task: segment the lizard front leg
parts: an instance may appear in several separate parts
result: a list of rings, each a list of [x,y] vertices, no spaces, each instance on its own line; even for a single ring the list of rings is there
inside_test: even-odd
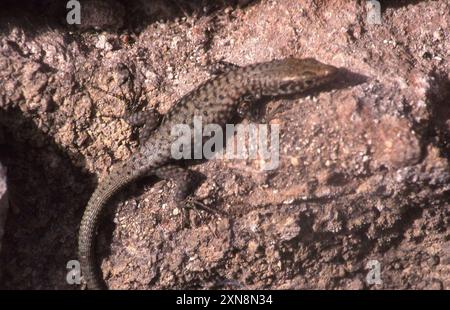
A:
[[[142,127],[139,131],[139,141],[144,141],[148,139],[156,128],[158,127],[161,121],[162,117],[158,111],[154,109],[147,110],[135,112],[126,112],[124,116],[125,121],[132,127]]]

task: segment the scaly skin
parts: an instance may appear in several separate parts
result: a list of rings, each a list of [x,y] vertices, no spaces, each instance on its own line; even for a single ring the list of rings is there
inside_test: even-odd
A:
[[[299,93],[330,81],[336,76],[337,71],[335,67],[321,63],[313,59],[302,59],[288,58],[282,60],[278,60],[241,67],[234,66],[217,76],[207,81],[177,101],[164,117],[159,127],[143,142],[138,151],[127,160],[113,167],[111,174],[101,181],[88,203],[82,219],[79,234],[79,256],[82,272],[89,289],[102,289],[106,287],[99,268],[96,263],[94,254],[96,229],[102,209],[108,200],[123,187],[141,177],[151,175],[164,179],[177,180],[177,201],[182,203],[190,192],[189,172],[172,164],[174,161],[171,155],[171,145],[177,139],[171,135],[172,127],[179,124],[188,124],[192,129],[194,117],[201,116],[203,125],[215,123],[223,126],[233,119],[240,103],[244,97],[279,96]]]

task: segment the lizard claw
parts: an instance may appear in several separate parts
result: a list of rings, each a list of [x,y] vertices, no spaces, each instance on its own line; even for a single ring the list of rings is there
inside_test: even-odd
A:
[[[211,214],[224,216],[228,216],[229,215],[225,212],[224,211],[212,208],[206,205],[200,201],[192,197],[187,197],[185,200],[185,205],[187,208],[196,209],[202,210],[207,212]]]
[[[228,215],[225,211],[215,209],[208,206],[198,200],[193,198],[194,197],[187,197],[185,200],[185,208],[182,209],[183,215],[183,220],[182,218],[183,223],[183,227],[188,228],[190,227],[190,219],[188,213],[190,209],[192,209],[196,210],[201,218],[202,216],[200,212],[198,212],[200,209],[216,216],[219,215],[223,216],[228,217]],[[208,225],[209,230],[210,230],[215,237],[218,238],[218,236],[215,230],[214,230]]]

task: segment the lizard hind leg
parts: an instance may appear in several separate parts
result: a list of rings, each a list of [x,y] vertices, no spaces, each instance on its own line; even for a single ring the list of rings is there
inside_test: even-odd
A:
[[[175,194],[174,199],[176,207],[180,209],[182,213],[182,221],[184,227],[189,227],[189,215],[188,210],[185,206],[185,202],[187,198],[195,189],[195,183],[193,179],[193,175],[191,171],[175,165],[167,165],[160,167],[154,172],[157,177],[164,180],[169,180],[175,183]]]
[[[179,166],[173,165],[167,165],[157,169],[154,174],[160,178],[166,180],[171,180],[175,185],[175,196],[174,198],[176,206],[181,210],[183,227],[187,228],[191,226],[190,223],[189,210],[192,208],[205,211],[212,213],[222,213],[205,205],[191,196],[193,192],[199,184],[198,178],[194,174],[194,172]]]

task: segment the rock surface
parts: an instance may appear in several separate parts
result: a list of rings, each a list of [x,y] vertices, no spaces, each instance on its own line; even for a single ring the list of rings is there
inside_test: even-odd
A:
[[[450,151],[450,30],[448,1],[398,1],[383,5],[381,25],[372,24],[367,21],[368,8],[360,1],[279,0],[275,1],[215,1],[200,7],[196,2],[130,1],[126,8],[117,1],[95,1],[90,4],[95,11],[81,27],[67,27],[63,11],[51,0],[43,6],[32,3],[19,8],[7,3],[0,12],[0,129],[4,130],[0,160],[8,167],[11,205],[0,260],[5,272],[1,288],[80,288],[65,283],[65,267],[68,260],[76,259],[77,231],[85,205],[99,178],[107,173],[112,163],[126,159],[139,146],[135,131],[119,117],[126,111],[153,108],[165,113],[174,101],[210,77],[204,67],[220,58],[241,65],[290,56],[311,57],[341,68],[339,80],[326,90],[291,99],[271,100],[261,108],[262,121],[280,125],[280,165],[275,171],[261,171],[261,160],[213,160],[191,168],[207,177],[195,194],[204,204],[226,211],[232,220],[191,212],[193,228],[182,229],[179,210],[171,208],[172,184],[147,180],[130,187],[111,202],[98,237],[98,250],[104,276],[111,288],[150,288],[417,289],[450,289],[449,199],[450,195],[449,157]],[[372,260],[379,262],[381,282],[367,281]]]

